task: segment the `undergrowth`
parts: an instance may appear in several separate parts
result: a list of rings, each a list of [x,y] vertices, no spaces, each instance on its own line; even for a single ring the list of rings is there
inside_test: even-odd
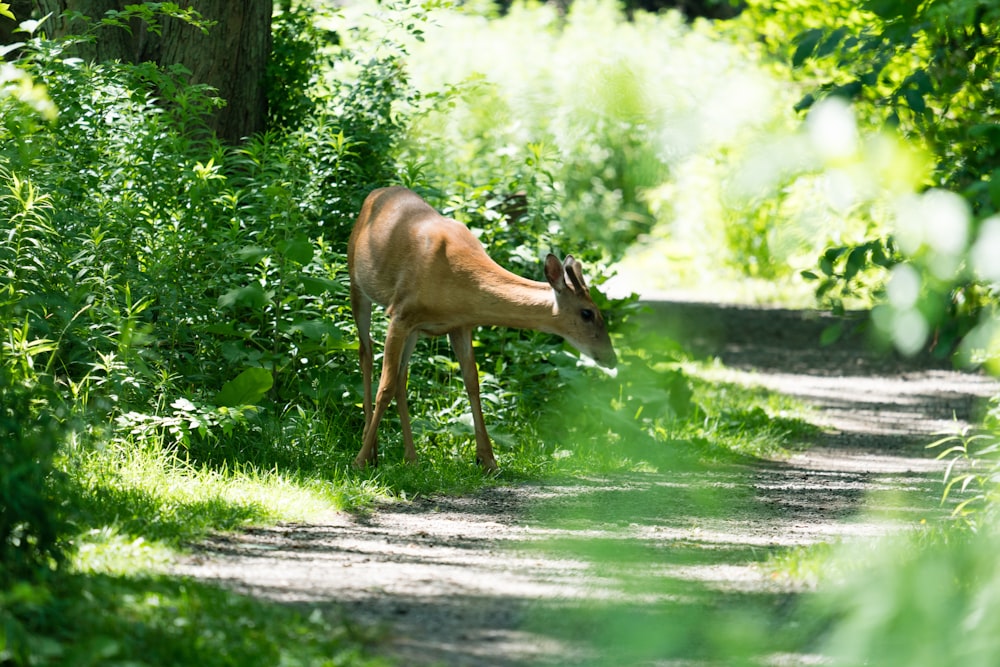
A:
[[[328,611],[301,609],[241,595],[210,585],[166,576],[66,575],[45,588],[22,585],[0,592],[0,621],[5,629],[0,650],[5,662],[16,664],[124,664],[181,667],[188,665],[298,665],[318,667],[380,665],[385,663],[364,656],[364,646],[377,638],[355,629]],[[37,634],[39,626],[48,629],[44,638]]]
[[[557,338],[537,333],[485,329],[476,337],[485,412],[503,473],[486,479],[474,463],[472,429],[459,370],[444,340],[423,341],[414,357],[409,389],[420,463],[403,465],[398,424],[391,414],[382,425],[381,467],[358,472],[351,467],[363,427],[356,338],[348,307],[345,244],[357,209],[370,188],[396,182],[415,188],[435,206],[473,228],[502,266],[540,279],[540,257],[550,251],[578,256],[598,289],[611,277],[610,263],[663,214],[667,195],[652,188],[680,164],[647,121],[667,110],[647,107],[636,64],[623,53],[598,54],[598,75],[570,88],[573,103],[545,127],[552,100],[538,99],[522,125],[504,106],[499,84],[471,80],[427,83],[411,70],[411,40],[428,27],[432,5],[386,3],[375,20],[357,20],[346,10],[322,16],[344,40],[336,45],[317,28],[314,10],[285,2],[275,21],[271,129],[236,146],[224,145],[209,133],[205,119],[221,103],[210,89],[190,83],[182,71],[152,65],[82,61],[28,23],[16,65],[3,62],[0,102],[0,434],[2,442],[0,537],[0,664],[365,664],[364,642],[346,623],[157,574],[163,564],[206,535],[274,521],[310,520],[332,510],[362,513],[381,502],[402,502],[420,495],[471,493],[488,485],[612,471],[649,471],[776,456],[815,433],[799,408],[758,390],[718,382],[675,343],[642,336],[634,300],[594,297],[608,316],[622,362],[616,375],[603,374]],[[579,30],[599,30],[611,7],[581,4],[582,11],[563,26],[546,9],[544,34],[570,62],[575,49],[591,49]],[[667,17],[628,24],[615,14],[615,33],[657,49],[656,28],[680,37],[697,52],[712,52],[712,39]],[[761,267],[772,255],[752,243],[753,228],[734,230],[728,261]],[[494,113],[463,118],[462,128],[488,129],[481,141],[451,141],[448,111],[476,108]],[[732,81],[735,53],[726,48],[712,70]],[[533,17],[523,8],[500,31]]]

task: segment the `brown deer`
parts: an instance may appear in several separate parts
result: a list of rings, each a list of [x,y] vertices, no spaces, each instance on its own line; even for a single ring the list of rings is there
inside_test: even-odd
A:
[[[354,464],[358,467],[377,464],[377,433],[380,422],[394,395],[397,402],[407,462],[416,460],[406,398],[408,363],[419,335],[448,335],[459,362],[474,418],[477,460],[487,473],[498,469],[482,414],[478,373],[472,346],[473,329],[485,325],[531,329],[560,335],[604,367],[615,368],[616,356],[601,314],[591,298],[578,261],[568,255],[563,263],[550,253],[545,260],[546,282],[532,281],[513,274],[494,262],[471,231],[461,223],[442,216],[411,190],[398,186],[374,190],[365,200],[348,244],[351,305],[360,338],[359,355],[363,375],[365,423],[362,446]],[[385,306],[389,320],[380,379],[374,405],[372,399],[373,348],[370,332],[373,302]]]

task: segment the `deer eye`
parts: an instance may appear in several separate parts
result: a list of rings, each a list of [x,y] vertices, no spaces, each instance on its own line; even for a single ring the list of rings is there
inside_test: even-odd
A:
[[[588,309],[584,309],[580,311],[581,318],[586,322],[592,322],[595,318],[595,314],[593,310]]]

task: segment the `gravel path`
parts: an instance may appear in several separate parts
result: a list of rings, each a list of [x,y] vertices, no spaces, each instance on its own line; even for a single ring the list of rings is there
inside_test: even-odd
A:
[[[657,303],[648,325],[687,342],[692,349],[719,356],[736,380],[794,395],[815,406],[826,429],[815,446],[784,461],[752,466],[576,481],[567,485],[498,486],[471,497],[423,499],[384,506],[364,517],[335,513],[314,523],[260,528],[209,540],[173,569],[178,573],[220,582],[237,590],[336,614],[374,633],[373,649],[405,665],[491,666],[588,664],[600,651],[586,640],[603,629],[572,625],[572,611],[588,605],[642,603],[678,595],[677,581],[722,595],[783,592],[759,564],[775,548],[885,534],[934,512],[933,506],[908,503],[908,491],[932,500],[939,491],[941,466],[922,450],[937,432],[963,427],[998,386],[987,377],[950,371],[930,359],[906,362],[867,353],[857,332],[828,347],[818,348],[819,333],[833,321],[823,316],[793,311]],[[675,582],[670,587],[650,586],[651,580]],[[608,557],[601,547],[623,550]]]

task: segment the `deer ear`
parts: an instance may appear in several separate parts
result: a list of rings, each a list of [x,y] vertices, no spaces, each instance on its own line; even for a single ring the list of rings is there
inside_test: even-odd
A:
[[[547,280],[556,292],[560,293],[567,288],[564,276],[564,268],[556,256],[551,253],[547,255],[545,262],[545,275]]]
[[[589,294],[589,290],[583,277],[581,263],[570,255],[566,257],[563,265],[567,276],[572,284],[575,291],[581,296]]]

